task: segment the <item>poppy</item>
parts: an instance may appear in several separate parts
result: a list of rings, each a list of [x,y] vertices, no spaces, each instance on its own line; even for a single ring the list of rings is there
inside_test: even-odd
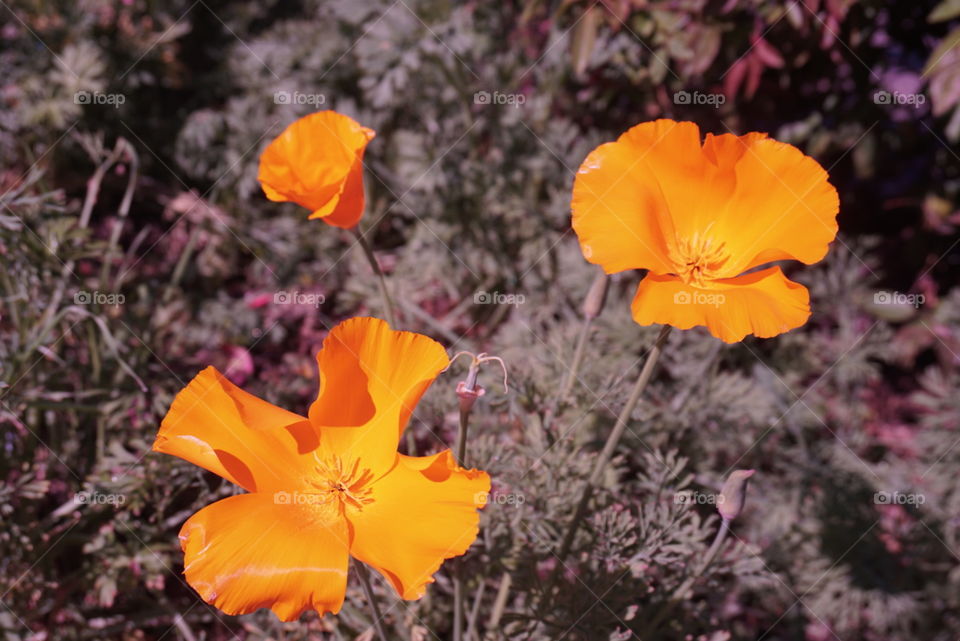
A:
[[[152,449],[185,459],[218,475],[247,491],[206,506],[188,519],[179,533],[187,581],[205,601],[230,614],[245,614],[267,606],[283,621],[295,620],[308,607],[322,614],[339,611],[345,598],[348,561],[351,556],[379,571],[403,599],[419,599],[444,560],[464,554],[478,535],[479,512],[491,484],[486,472],[459,468],[449,450],[425,457],[411,457],[396,452],[400,437],[417,401],[449,361],[441,344],[419,334],[391,330],[383,320],[355,317],[332,329],[317,356],[320,375],[319,392],[306,417],[279,408],[238,388],[211,366],[201,372],[175,397]]]
[[[702,143],[697,124],[664,119],[636,125],[614,142],[601,145],[586,157],[575,178],[572,200],[572,224],[586,259],[611,273],[634,269],[648,269],[638,288],[632,306],[632,316],[640,325],[668,324],[683,330],[702,325],[725,342],[738,342],[749,334],[768,338],[804,325],[810,314],[808,289],[786,278],[779,266],[764,266],[778,260],[797,260],[809,265],[823,259],[837,232],[838,196],[823,167],[794,147],[774,140],[761,133],[708,135]]]
[[[375,135],[374,131],[359,124],[349,117],[330,110],[310,114],[295,121],[267,146],[260,158],[258,179],[268,199],[278,202],[294,202],[310,210],[309,219],[319,218],[331,225],[347,229],[355,227],[364,211],[363,158],[366,146]]]

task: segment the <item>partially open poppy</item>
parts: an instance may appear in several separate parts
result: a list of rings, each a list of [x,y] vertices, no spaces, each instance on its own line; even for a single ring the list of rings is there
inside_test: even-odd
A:
[[[419,398],[449,361],[442,345],[422,335],[391,330],[385,321],[355,317],[332,329],[317,357],[321,378],[319,392],[306,417],[279,408],[236,387],[214,368],[206,368],[178,394],[160,428],[153,449],[191,461],[248,491],[205,506],[185,523],[180,533],[187,582],[209,603],[229,614],[242,614],[269,606],[281,620],[294,620],[306,608],[337,613],[344,602],[349,555],[377,569],[404,599],[418,599],[444,560],[464,554],[477,536],[479,512],[491,483],[486,472],[458,468],[449,450],[427,457],[409,457],[396,452],[400,436]]]
[[[576,176],[572,200],[573,226],[586,259],[610,273],[643,268],[649,272],[639,285],[632,307],[633,318],[641,325],[660,323],[686,329],[700,325],[725,342],[741,341],[748,333],[768,338],[805,324],[810,314],[807,288],[787,279],[778,266],[755,269],[774,261],[790,259],[810,264],[822,260],[837,232],[838,196],[823,167],[794,147],[771,139],[764,134],[706,136],[702,144],[697,124],[664,119],[636,125],[614,142],[601,145],[585,159]]]
[[[363,172],[363,158],[366,145],[376,135],[373,130],[363,127],[349,117],[330,110],[313,113],[295,121],[267,146],[260,158],[258,178],[266,195],[270,200],[280,202],[292,201],[310,210],[310,219],[319,218],[334,226],[348,229],[354,227],[362,216],[364,205]]]

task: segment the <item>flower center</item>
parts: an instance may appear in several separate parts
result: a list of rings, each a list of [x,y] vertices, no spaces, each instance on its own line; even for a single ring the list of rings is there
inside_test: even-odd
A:
[[[676,270],[676,274],[687,284],[699,287],[703,287],[708,281],[721,277],[723,267],[729,258],[729,254],[724,243],[717,241],[709,235],[709,227],[703,232],[697,232],[693,236],[677,240],[675,244],[670,248],[669,256]]]
[[[373,477],[372,471],[361,467],[358,459],[349,461],[337,456],[331,456],[322,460],[318,459],[314,469],[316,476],[308,481],[311,486],[317,489],[324,502],[331,502],[342,509],[348,507],[359,510],[372,501],[371,490],[368,486]]]

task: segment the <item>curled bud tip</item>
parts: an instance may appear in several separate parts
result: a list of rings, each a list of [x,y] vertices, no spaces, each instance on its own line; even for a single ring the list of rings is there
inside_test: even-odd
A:
[[[718,511],[725,520],[732,521],[742,512],[745,502],[748,480],[756,471],[752,470],[736,470],[729,475],[721,491],[717,506]]]

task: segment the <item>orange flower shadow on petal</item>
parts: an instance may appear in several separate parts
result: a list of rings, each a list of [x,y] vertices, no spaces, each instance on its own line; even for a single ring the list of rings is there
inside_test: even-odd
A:
[[[444,560],[464,554],[478,535],[479,513],[491,484],[486,472],[459,468],[448,450],[428,457],[409,457],[396,452],[400,436],[420,396],[449,362],[443,346],[422,335],[391,330],[384,321],[358,317],[332,329],[317,357],[321,380],[319,393],[306,418],[283,410],[237,388],[212,367],[204,370],[176,397],[160,429],[153,449],[183,458],[245,488],[248,492],[212,503],[189,518],[180,532],[186,579],[205,601],[232,615],[249,613],[266,606],[284,621],[296,620],[305,609],[337,613],[343,604],[350,555],[373,566],[406,599],[418,599]]]
[[[267,146],[260,158],[258,179],[268,199],[279,202],[295,202],[311,211],[309,218],[318,218],[331,225],[348,229],[354,227],[362,216],[364,208],[363,169],[363,158],[366,146],[375,137],[375,131],[362,126],[349,117],[333,111],[320,111],[301,118],[291,124]]]
[[[764,134],[706,136],[702,143],[698,127],[694,123],[659,120],[635,126],[614,142],[601,145],[588,156],[577,172],[572,196],[572,223],[585,258],[611,274],[630,269],[648,269],[631,307],[635,321],[643,325],[662,323],[685,329],[700,325],[725,342],[738,342],[749,334],[768,338],[803,325],[810,315],[808,290],[786,278],[778,267],[756,270],[774,261],[796,260],[809,264],[822,260],[837,232],[838,195],[822,166],[793,146],[772,140]]]

